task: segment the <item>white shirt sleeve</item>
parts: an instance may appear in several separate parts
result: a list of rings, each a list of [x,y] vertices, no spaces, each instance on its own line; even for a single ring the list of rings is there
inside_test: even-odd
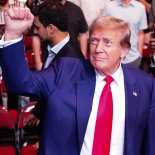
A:
[[[19,38],[12,40],[8,41],[4,41],[4,35],[3,35],[0,41],[0,48],[3,48],[9,46],[18,42],[22,40],[23,36]]]

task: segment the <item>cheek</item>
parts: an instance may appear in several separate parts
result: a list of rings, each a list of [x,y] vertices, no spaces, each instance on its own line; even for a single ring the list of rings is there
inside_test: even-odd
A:
[[[43,30],[39,30],[39,32],[38,32],[42,38],[45,38],[45,34]]]
[[[119,60],[120,62],[121,57],[120,59],[120,55],[119,51],[111,53],[109,55],[110,62],[113,64],[114,62],[114,64],[118,62]]]

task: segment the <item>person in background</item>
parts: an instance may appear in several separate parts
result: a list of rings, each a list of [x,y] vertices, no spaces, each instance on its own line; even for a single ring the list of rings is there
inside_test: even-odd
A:
[[[31,31],[31,33],[30,31],[32,46],[32,50],[34,54],[35,65],[35,69],[37,70],[41,70],[43,63],[44,54],[47,53],[47,50],[45,50],[43,51],[42,45],[43,47],[43,42],[41,41],[39,36],[35,33],[33,27]],[[27,0],[26,5],[26,6],[32,10],[38,5],[42,3],[45,0]],[[45,48],[47,48],[46,46]]]
[[[147,14],[148,15],[150,11],[152,0],[139,0],[139,2],[141,2],[145,7]]]
[[[153,0],[151,6],[150,12],[149,15],[149,20],[148,18],[149,23],[150,35],[150,40],[149,44],[151,48],[151,54],[150,58],[151,58],[149,62],[149,65],[151,66],[149,66],[151,70],[151,72],[153,75],[154,77],[155,75],[155,0]]]
[[[35,8],[35,7],[40,4],[45,0],[27,0],[26,3],[26,4],[31,10]]]
[[[2,93],[2,70],[0,66],[0,106],[3,106],[3,102]]]
[[[52,1],[59,2],[65,6],[68,14],[68,31],[72,40],[77,47],[80,48],[84,56],[87,57],[88,53],[87,54],[88,38],[88,33],[87,35],[88,30],[88,26],[82,11],[78,6],[66,0],[50,0]],[[43,2],[43,0],[41,1],[37,0],[39,1],[32,2],[34,1],[29,1],[31,2],[27,3],[29,7],[30,7],[32,11],[35,7]]]
[[[25,30],[32,25],[34,17],[28,8],[15,7],[8,9],[5,15],[5,19],[6,27],[4,37],[0,42],[0,63],[4,74],[5,84],[10,92],[19,93],[27,95],[34,95],[39,97],[44,96],[46,99],[46,105],[44,121],[40,140],[39,155],[47,155],[51,154],[62,155],[80,155],[124,155],[155,155],[155,82],[154,78],[140,70],[121,64],[121,59],[127,55],[130,47],[130,30],[128,24],[122,20],[111,17],[98,17],[93,23],[90,30],[90,60],[67,57],[62,57],[58,59],[47,68],[41,71],[30,71],[24,57],[24,52],[22,34]]]
[[[32,49],[34,53],[35,62],[35,66],[36,70],[40,70],[43,66],[43,57],[42,59],[43,50],[41,44],[40,37],[37,35],[33,35],[32,38]]]
[[[75,44],[79,47],[80,47],[81,50],[84,56],[87,58],[87,54],[89,53],[87,53],[88,41],[88,33],[87,35],[88,30],[88,26],[83,13],[81,9],[81,8],[76,5],[72,3],[67,0],[59,0],[61,3],[62,4],[65,6],[68,13],[68,31],[74,43]]]
[[[90,27],[91,23],[92,25],[93,20],[97,18],[98,16],[102,15],[102,13],[107,2],[111,0],[94,0],[96,1],[92,0],[87,1],[85,0],[68,0],[74,3],[79,6],[82,10],[85,16],[88,26]]]
[[[74,57],[84,59],[84,57],[81,51],[74,43],[71,39],[69,34],[67,30],[68,28],[68,15],[65,6],[58,2],[50,1],[46,1],[41,4],[37,6],[36,7],[33,11],[33,12],[35,16],[34,23],[33,27],[36,34],[45,41],[48,42],[48,49],[47,47],[48,52],[42,68],[46,68],[58,58],[61,57]],[[38,121],[38,119],[42,121],[44,117],[45,104],[41,104],[46,102],[46,99],[41,99],[33,110],[32,114],[28,115],[27,119],[24,120],[26,126],[27,125],[35,125]],[[48,17],[50,16],[51,18]]]
[[[141,69],[150,74],[150,68],[149,70],[150,66],[149,68],[150,64],[149,66],[150,54],[150,48],[149,44],[150,38],[150,29],[148,26],[148,28],[144,30],[144,38],[143,53],[141,62],[140,69]],[[139,0],[139,3],[140,1],[143,5],[144,4],[146,10],[147,18],[147,23],[150,23],[148,22],[149,20],[149,15],[151,7],[152,0]]]
[[[155,0],[153,0],[151,5],[150,14],[149,12],[149,17],[148,22],[149,20],[149,26],[150,28],[154,25],[155,21]]]
[[[141,64],[142,55],[143,51],[144,39],[144,29],[148,28],[147,27],[147,21],[145,8],[143,4],[135,0],[117,0],[115,1],[111,1],[106,5],[104,10],[103,13],[104,16],[111,16],[122,19],[129,23],[131,31],[131,47],[129,52],[126,57],[122,60],[122,63],[127,64],[134,67],[139,68]]]

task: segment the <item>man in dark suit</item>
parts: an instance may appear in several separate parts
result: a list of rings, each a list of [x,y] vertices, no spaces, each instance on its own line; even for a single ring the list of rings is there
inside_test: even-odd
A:
[[[49,64],[54,58],[61,56],[65,57],[66,56],[84,58],[84,56],[83,55],[79,48],[76,48],[75,50],[75,46],[71,40],[68,31],[68,16],[66,8],[61,4],[62,3],[52,1],[48,0],[50,1],[45,1],[41,4],[40,5],[35,7],[33,11],[34,17],[35,15],[33,27],[34,27],[34,32],[37,33],[42,40],[47,42],[49,43],[47,48],[49,56],[51,54],[52,59],[50,58]],[[44,68],[45,68],[49,65],[46,66],[46,61],[43,67]]]
[[[68,16],[66,8],[58,2],[50,1],[46,1],[44,2],[38,6],[37,5],[33,11],[34,16],[35,14],[34,22],[33,27],[34,25],[34,32],[38,34],[42,40],[48,42],[47,52],[46,56],[45,61],[42,68],[46,68],[59,57],[71,57],[84,58],[84,57],[81,51],[73,42],[70,38],[70,36],[67,30],[68,30]],[[38,104],[36,106],[33,110],[33,114],[28,115],[27,119],[25,119],[25,124],[34,125],[37,121],[37,119],[35,119],[35,115],[39,120],[41,119],[42,121],[44,114],[45,104],[41,103],[45,103],[45,99],[43,100],[39,100]],[[45,51],[42,52],[46,52],[46,49]]]
[[[22,8],[16,7],[13,9],[9,9],[5,15],[6,28],[4,37],[0,42],[0,64],[2,67],[5,83],[9,91],[26,95],[35,95],[39,97],[44,96],[46,99],[46,104],[45,115],[40,142],[39,155],[98,155],[102,154],[107,155],[155,155],[155,83],[154,79],[142,71],[121,64],[121,59],[126,56],[130,47],[130,31],[128,25],[124,21],[111,17],[100,17],[96,19],[92,25],[90,32],[90,61],[74,58],[61,58],[54,62],[51,66],[44,70],[35,72],[29,70],[27,63],[24,58],[24,51],[22,37],[22,32],[32,24],[33,20],[33,16],[27,8]],[[103,127],[102,118],[107,123],[103,130],[112,125],[108,133],[110,139],[104,144],[107,134],[102,135],[102,131],[96,136],[98,130],[97,129],[99,121]],[[107,102],[100,110],[100,104],[106,100]],[[103,86],[107,93],[101,93]],[[103,151],[102,148],[106,149],[105,152],[95,152],[99,150]],[[106,113],[106,117],[99,117]],[[109,80],[108,82],[103,81],[105,78]],[[105,110],[108,105],[109,107],[108,111]],[[99,146],[101,149],[94,149]],[[100,145],[103,141],[104,146]],[[105,94],[109,94],[108,98]],[[113,117],[110,116],[112,112]],[[97,114],[101,111],[100,115]],[[98,142],[98,145],[94,145]]]

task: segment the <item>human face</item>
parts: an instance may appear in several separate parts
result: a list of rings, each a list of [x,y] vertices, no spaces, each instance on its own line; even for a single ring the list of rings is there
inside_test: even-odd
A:
[[[121,47],[120,42],[121,38],[121,34],[119,31],[104,29],[94,29],[90,37],[90,59],[91,63],[100,75],[110,75],[114,73],[118,68],[120,64],[121,58],[125,57],[127,53],[128,49]]]
[[[41,39],[46,40],[48,40],[48,35],[47,28],[43,26],[44,25],[40,22],[38,17],[35,17],[34,20],[34,32],[38,34],[39,35]]]

